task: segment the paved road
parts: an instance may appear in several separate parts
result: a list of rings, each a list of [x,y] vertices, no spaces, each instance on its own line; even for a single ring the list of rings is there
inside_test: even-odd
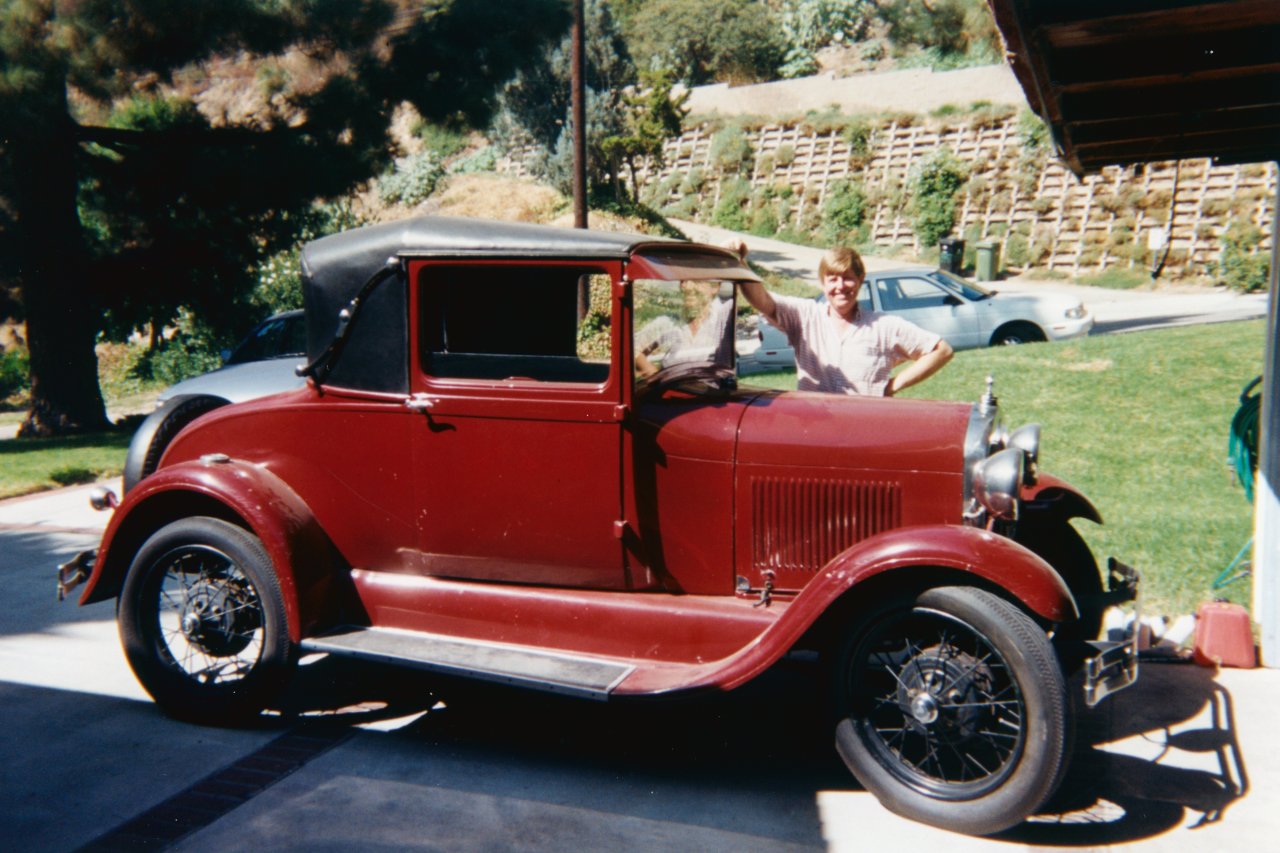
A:
[[[409,850],[862,851],[867,849],[978,851],[1121,845],[1136,851],[1264,850],[1280,830],[1280,740],[1274,737],[1274,710],[1280,703],[1280,671],[1220,671],[1184,665],[1147,665],[1140,684],[1082,718],[1076,761],[1056,810],[996,840],[967,839],[902,821],[855,788],[808,704],[817,684],[809,661],[792,661],[745,691],[717,700],[679,705],[613,706],[538,697],[507,690],[474,690],[406,674],[314,661],[303,667],[276,716],[248,730],[204,729],[167,720],[148,701],[122,661],[110,602],[83,607],[54,601],[51,566],[94,542],[105,517],[87,509],[85,488],[0,502],[0,726],[0,850],[37,851],[166,849],[215,853],[244,849],[292,851]]]
[[[1175,326],[1254,319],[1267,316],[1268,297],[1266,293],[1241,294],[1222,288],[1171,288],[1156,290],[1115,290],[1019,276],[992,284],[999,291],[1027,293],[1057,293],[1071,295],[1081,300],[1095,316],[1093,335],[1166,328]],[[742,239],[749,245],[751,261],[781,273],[816,283],[816,271],[823,250],[799,246],[787,242],[739,234],[723,229],[680,220],[672,222],[693,239],[720,245],[731,239]],[[867,256],[863,259],[871,272],[913,265],[896,260]]]

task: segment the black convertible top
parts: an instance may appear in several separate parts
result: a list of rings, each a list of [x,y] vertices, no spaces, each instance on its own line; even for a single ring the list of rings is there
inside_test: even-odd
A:
[[[308,331],[308,359],[314,359],[327,347],[336,329],[338,314],[389,258],[419,257],[471,259],[498,258],[613,260],[625,258],[637,248],[645,245],[679,252],[688,242],[640,235],[454,217],[419,217],[360,228],[314,240],[302,247],[301,262]],[[408,389],[406,283],[398,276],[378,286],[364,305],[347,346],[328,381],[336,385],[378,391],[400,392]]]
[[[362,261],[368,265],[369,275],[390,256],[479,258],[494,257],[620,259],[639,245],[659,242],[678,243],[683,242],[650,236],[456,217],[419,217],[360,228],[322,238],[306,245],[302,261],[316,276],[325,277],[330,269],[345,269]]]

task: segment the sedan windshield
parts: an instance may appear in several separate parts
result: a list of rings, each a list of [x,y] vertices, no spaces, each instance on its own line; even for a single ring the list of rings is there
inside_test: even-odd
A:
[[[996,293],[957,276],[945,270],[940,269],[931,273],[932,277],[947,287],[958,292],[970,301],[977,301],[989,298]]]

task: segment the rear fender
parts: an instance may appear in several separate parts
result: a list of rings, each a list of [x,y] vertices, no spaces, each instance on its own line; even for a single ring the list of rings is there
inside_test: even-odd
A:
[[[92,572],[80,600],[81,605],[118,597],[127,571],[138,549],[156,530],[178,519],[199,515],[218,517],[244,527],[260,539],[274,565],[284,599],[290,637],[298,642],[304,630],[325,616],[339,598],[334,588],[340,577],[341,558],[305,503],[283,480],[262,467],[217,456],[164,467],[137,484],[115,511],[105,533]]]

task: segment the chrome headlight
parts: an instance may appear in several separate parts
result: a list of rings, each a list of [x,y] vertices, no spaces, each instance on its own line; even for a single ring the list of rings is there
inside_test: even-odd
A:
[[[1009,520],[1016,520],[1020,488],[1024,478],[1025,451],[1011,447],[996,453],[976,465],[973,474],[973,498],[994,517]]]
[[[1037,479],[1038,471],[1038,456],[1041,428],[1039,424],[1031,423],[1015,429],[1007,438],[1007,447],[1022,451],[1025,456],[1024,479],[1025,485],[1034,485]]]
[[[1077,305],[1066,310],[1064,314],[1067,319],[1081,319],[1086,316],[1087,310],[1083,304],[1077,304]]]

